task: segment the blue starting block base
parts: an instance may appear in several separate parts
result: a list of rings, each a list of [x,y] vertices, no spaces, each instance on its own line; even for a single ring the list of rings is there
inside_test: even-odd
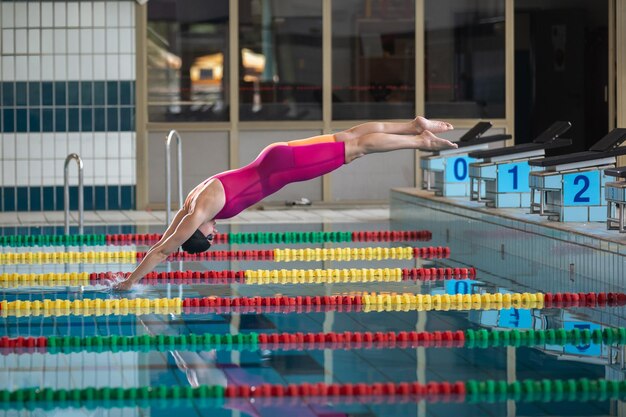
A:
[[[605,222],[607,218],[607,206],[605,196],[605,187],[610,177],[606,176],[603,171],[608,166],[599,166],[585,169],[558,172],[552,171],[530,172],[529,185],[531,192],[531,213],[547,216],[551,220],[563,222]]]
[[[423,188],[427,190],[434,190],[437,195],[449,197],[461,197],[470,195],[469,168],[470,164],[477,160],[464,154],[450,156],[432,157],[422,158],[420,161],[420,166],[423,171],[424,184]]]
[[[529,184],[529,173],[543,170],[537,167],[532,167],[528,164],[528,160],[522,161],[488,162],[480,162],[470,164],[470,199],[473,201],[484,201],[488,207],[503,208],[521,208],[530,207],[531,195]]]

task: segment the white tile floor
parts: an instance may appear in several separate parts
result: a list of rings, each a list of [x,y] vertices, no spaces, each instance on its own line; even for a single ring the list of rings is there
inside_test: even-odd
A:
[[[330,223],[336,222],[349,223],[353,222],[384,221],[389,220],[389,208],[386,204],[378,206],[367,206],[363,208],[302,208],[298,207],[278,210],[255,210],[245,211],[231,219],[220,221],[222,223]],[[86,226],[107,224],[122,225],[133,224],[148,225],[165,224],[165,211],[90,211],[84,213],[84,221]],[[0,213],[0,226],[19,226],[64,225],[64,212],[20,212]],[[78,220],[78,212],[71,212],[71,224],[75,225]]]

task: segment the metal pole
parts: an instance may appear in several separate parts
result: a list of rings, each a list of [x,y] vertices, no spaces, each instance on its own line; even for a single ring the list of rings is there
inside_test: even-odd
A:
[[[84,234],[83,223],[84,225],[84,195],[83,172],[83,161],[75,152],[67,156],[64,165],[64,199],[65,221],[65,234],[69,236],[69,208],[70,204],[69,199],[69,180],[68,169],[69,163],[74,159],[77,163],[79,172],[78,185],[78,198],[79,220],[79,233],[80,235]]]
[[[171,130],[166,137],[166,227],[170,225],[171,219],[171,166],[170,147],[172,138],[176,137],[177,142],[178,162],[178,182],[179,204],[179,209],[182,208],[183,203],[182,178],[182,142],[181,137],[176,130]]]

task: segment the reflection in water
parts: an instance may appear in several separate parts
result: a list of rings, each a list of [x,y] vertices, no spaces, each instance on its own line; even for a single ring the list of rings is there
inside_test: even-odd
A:
[[[234,363],[219,363],[217,357],[217,350],[210,350],[197,352],[189,350],[175,350],[167,352],[172,356],[177,368],[184,374],[187,381],[193,388],[202,385],[217,385],[225,387],[229,385],[244,385],[257,386],[268,382],[261,377],[250,372]],[[271,415],[263,411],[271,411],[273,415],[280,415],[302,417],[314,417],[318,416],[331,417],[342,417],[348,414],[335,412],[329,407],[301,402],[282,405],[271,405],[271,403],[255,404],[254,400],[236,399],[226,399],[225,408],[244,412],[251,416],[259,417],[263,415]],[[149,334],[179,335],[186,333],[183,326],[172,324],[172,322],[181,323],[181,319],[173,315],[165,316],[146,316],[138,321]]]

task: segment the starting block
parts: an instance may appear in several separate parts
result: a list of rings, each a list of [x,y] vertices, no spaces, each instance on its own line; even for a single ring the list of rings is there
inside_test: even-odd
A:
[[[457,143],[459,148],[439,151],[420,157],[420,165],[423,175],[423,189],[435,191],[437,195],[452,197],[469,196],[469,164],[477,160],[468,156],[468,152],[487,149],[492,144],[510,139],[511,135],[502,134],[489,136],[481,136],[492,127],[491,122],[479,122],[461,137]],[[500,146],[504,146],[503,142]]]
[[[605,188],[608,176],[604,173],[605,169],[615,167],[617,156],[626,154],[626,147],[619,147],[626,139],[626,129],[615,129],[597,142],[588,151],[528,161],[530,166],[544,168],[544,171],[529,173],[529,184],[531,191],[530,212],[546,216],[551,220],[566,222],[607,221],[607,212],[605,194]]]
[[[571,123],[566,121],[557,121],[535,138],[532,143],[526,143],[504,148],[483,150],[469,153],[469,157],[475,158],[483,161],[471,163],[469,168],[470,184],[470,201],[484,201],[488,207],[503,208],[518,208],[530,206],[530,190],[528,180],[531,171],[538,171],[542,169],[528,165],[530,160],[545,157],[545,149],[569,146],[572,140],[558,138],[571,127]]]
[[[607,203],[607,230],[617,230],[621,233],[626,233],[626,220],[625,216],[626,202],[626,166],[616,168],[608,169],[603,172],[608,176],[618,178],[618,181],[605,183],[605,195]]]

